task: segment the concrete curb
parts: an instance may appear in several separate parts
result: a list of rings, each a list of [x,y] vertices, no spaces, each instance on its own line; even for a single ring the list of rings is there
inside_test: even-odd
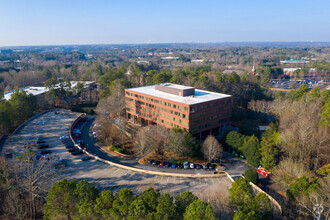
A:
[[[166,173],[155,171],[147,170],[128,166],[116,163],[106,160],[94,155],[83,149],[75,142],[72,136],[72,130],[75,125],[83,118],[86,117],[86,113],[82,114],[77,118],[74,121],[70,127],[69,132],[69,136],[71,140],[77,148],[81,149],[87,155],[97,160],[110,165],[118,167],[123,169],[130,170],[136,172],[151,174],[155,175],[159,175],[176,177],[180,177],[199,178],[216,178],[225,176],[229,176],[229,174],[223,170],[221,174],[190,174],[170,173]]]

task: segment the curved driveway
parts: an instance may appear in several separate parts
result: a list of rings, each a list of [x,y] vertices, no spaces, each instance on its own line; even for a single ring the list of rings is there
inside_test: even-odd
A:
[[[216,178],[193,178],[173,177],[134,172],[115,167],[95,160],[83,161],[81,159],[84,155],[74,156],[67,152],[59,137],[68,134],[69,127],[74,120],[81,114],[71,112],[67,110],[58,110],[59,114],[55,114],[54,111],[48,112],[35,118],[29,122],[16,134],[8,137],[4,145],[2,153],[12,153],[14,157],[18,156],[24,152],[24,147],[27,143],[35,141],[38,136],[43,136],[47,137],[47,142],[50,146],[51,152],[63,158],[66,162],[68,166],[58,171],[57,180],[65,178],[69,180],[75,179],[80,180],[86,180],[101,190],[108,189],[117,192],[122,188],[128,188],[138,195],[145,189],[149,187],[153,187],[162,193],[167,192],[172,196],[187,190],[192,192],[201,199],[208,201],[212,204],[216,212],[223,199],[228,196],[227,188],[231,186],[231,182],[228,177],[224,176]],[[9,163],[16,162],[15,159],[9,159]],[[96,152],[101,156],[102,152]]]
[[[213,174],[215,170],[191,169],[186,170],[184,169],[178,169],[168,168],[157,166],[153,166],[146,164],[139,164],[138,161],[139,158],[129,158],[117,157],[103,151],[100,147],[96,145],[91,133],[90,132],[92,126],[95,118],[90,116],[88,121],[82,130],[82,134],[83,146],[90,152],[94,154],[99,156],[100,158],[121,164],[134,167],[148,170],[152,170],[160,172],[180,173],[197,174]],[[246,163],[239,159],[232,158],[230,154],[224,152],[224,158],[228,159],[228,161],[223,161],[222,164],[225,168],[226,172],[233,177],[239,176],[245,172],[249,167]]]

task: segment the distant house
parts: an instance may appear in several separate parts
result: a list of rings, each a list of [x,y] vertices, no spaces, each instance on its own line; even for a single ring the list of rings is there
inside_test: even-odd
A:
[[[291,59],[289,60],[280,61],[281,64],[292,64],[296,63],[303,64],[307,63],[310,61],[302,60]]]

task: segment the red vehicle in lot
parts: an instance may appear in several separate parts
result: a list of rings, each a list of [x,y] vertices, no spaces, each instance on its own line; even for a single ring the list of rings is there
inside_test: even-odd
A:
[[[161,161],[159,165],[161,166],[165,166],[165,162],[163,161]]]
[[[270,172],[266,170],[260,166],[257,168],[257,172],[262,175],[266,177],[269,177],[271,173],[272,172]]]

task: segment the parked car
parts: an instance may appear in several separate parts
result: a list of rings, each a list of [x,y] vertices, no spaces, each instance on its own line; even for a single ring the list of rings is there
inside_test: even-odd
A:
[[[165,163],[165,167],[171,167],[171,163],[167,162]]]
[[[37,147],[38,149],[42,149],[47,148],[50,146],[46,144],[39,144]]]
[[[202,166],[199,164],[197,164],[196,167],[196,169],[202,169]]]
[[[165,162],[163,161],[161,161],[159,165],[161,166],[165,166]]]
[[[60,139],[61,140],[69,139],[69,136],[61,136]]]
[[[189,166],[192,170],[193,169],[195,168],[195,165],[192,163],[190,163]]]
[[[209,163],[207,164],[209,169],[214,169],[215,167],[215,166]]]
[[[181,164],[177,164],[177,168],[179,169],[183,169],[183,165]]]
[[[78,155],[83,154],[83,151],[81,150],[77,150],[70,153],[73,155]]]
[[[153,160],[149,160],[147,163],[150,165],[153,165],[151,164],[155,161]]]
[[[40,140],[38,139],[36,143],[38,144],[42,144],[47,142],[44,140]]]
[[[39,136],[38,135],[37,140],[43,140],[48,139],[44,136]]]
[[[52,152],[49,150],[44,150],[40,152],[41,155],[50,154]]]
[[[204,163],[202,165],[203,169],[208,169],[208,165]]]
[[[160,163],[158,161],[154,160],[152,163],[152,165],[158,165]]]
[[[72,147],[74,148],[68,149],[69,152],[73,152],[79,150],[77,147]]]
[[[83,161],[85,161],[93,159],[93,158],[89,156],[85,156],[80,159]]]
[[[175,168],[177,167],[176,163],[172,163],[172,166],[170,167]]]
[[[189,169],[189,164],[186,160],[183,165],[184,167],[184,169]]]
[[[58,169],[66,167],[68,165],[63,161],[59,162],[54,164],[55,169]]]
[[[70,149],[74,147],[73,143],[72,145],[68,145],[64,146],[67,148],[65,149]]]
[[[12,156],[12,153],[7,153],[4,155],[6,159],[12,158],[13,154]]]

